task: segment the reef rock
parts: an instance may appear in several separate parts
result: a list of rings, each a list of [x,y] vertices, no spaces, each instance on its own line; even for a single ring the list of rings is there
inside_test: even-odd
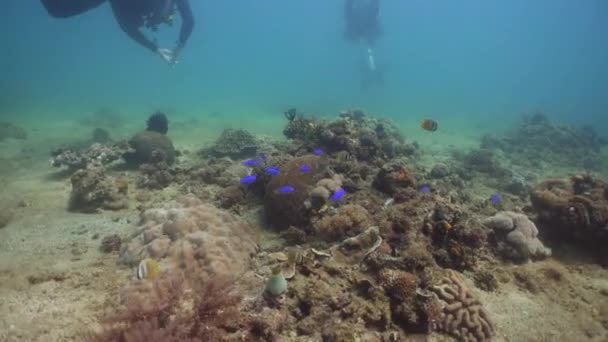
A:
[[[400,189],[416,187],[416,180],[413,174],[407,169],[405,161],[399,160],[393,160],[383,165],[373,182],[373,186],[380,191],[392,195],[398,192]]]
[[[235,159],[250,157],[255,155],[258,148],[256,139],[252,134],[245,130],[239,129],[225,129],[216,141],[214,145],[205,151],[213,157],[229,157]]]
[[[76,171],[71,178],[72,189],[70,195],[69,206],[69,210],[88,212],[94,212],[100,209],[113,210],[123,209],[128,207],[128,200],[127,196],[128,188],[128,184],[124,178],[120,177],[110,177],[105,174],[102,168],[89,168]]]
[[[448,270],[447,276],[442,279],[440,283],[431,287],[431,289],[436,295],[442,307],[442,312],[436,324],[435,329],[449,334],[462,341],[469,341],[473,342],[490,341],[494,333],[494,329],[492,321],[479,300],[472,292],[466,284],[463,278],[456,271]]]
[[[503,249],[509,256],[517,260],[524,261],[534,258],[543,258],[551,255],[551,249],[545,247],[542,242],[538,239],[538,229],[534,224],[526,215],[508,211],[498,213],[494,216],[487,218],[483,221],[484,225],[494,230],[500,243],[505,241],[507,245],[505,246],[500,245],[499,248]]]
[[[174,163],[176,154],[172,141],[165,135],[158,132],[146,130],[137,134],[128,141],[134,152],[125,153],[124,157],[127,162],[136,164],[153,163],[157,161],[161,153],[166,163],[170,165]]]
[[[187,195],[166,204],[160,208],[146,210],[141,216],[142,224],[137,235],[132,238],[130,242],[123,244],[120,255],[120,262],[132,266],[149,257],[159,260],[171,256],[177,267],[187,271],[192,270],[200,271],[208,275],[221,274],[228,276],[237,276],[248,269],[252,257],[255,253],[256,247],[256,235],[252,228],[228,212],[202,202],[192,195]]]
[[[574,242],[598,254],[608,264],[608,253],[606,247],[608,243],[608,183],[589,175],[577,175],[568,180],[549,180],[536,185],[531,193],[531,201],[538,214],[539,225],[547,235],[563,241]]]

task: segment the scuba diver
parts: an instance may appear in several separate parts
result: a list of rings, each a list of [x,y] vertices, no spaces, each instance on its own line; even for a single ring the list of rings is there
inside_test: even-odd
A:
[[[122,30],[135,41],[158,55],[171,66],[177,63],[177,57],[192,33],[194,21],[191,9],[188,0],[41,0],[50,15],[59,18],[71,17],[85,12],[100,5],[106,1],[110,3],[114,16]],[[182,17],[182,21],[179,38],[174,49],[161,48],[153,41],[146,37],[140,29],[144,27],[156,31],[161,24],[172,25],[176,9]]]
[[[346,26],[344,36],[349,41],[355,43],[364,45],[366,48],[365,53],[366,69],[363,74],[364,88],[367,88],[371,83],[382,84],[383,80],[382,74],[377,69],[373,47],[381,34],[379,19],[380,0],[346,0],[344,10]]]
[[[345,4],[344,13],[346,21],[345,38],[352,42],[365,44],[371,48],[379,37],[381,32],[379,22],[379,9],[380,7],[379,0],[346,0]]]

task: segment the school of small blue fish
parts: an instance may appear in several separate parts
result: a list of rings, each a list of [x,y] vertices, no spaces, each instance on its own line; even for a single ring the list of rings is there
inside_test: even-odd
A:
[[[262,153],[259,155],[260,159],[248,159],[243,162],[244,165],[250,167],[261,166],[267,161],[267,154]],[[338,202],[347,192],[341,187],[333,193],[329,199],[333,202]],[[257,180],[257,175],[249,175],[242,178],[240,182],[241,185],[248,185],[253,183]],[[277,193],[284,194],[289,194],[295,191],[294,187],[290,185],[284,185],[276,190]],[[280,173],[279,169],[273,166],[268,166],[265,170],[269,175],[274,176]],[[497,204],[500,199],[500,194],[495,194],[491,196],[490,200],[492,204]],[[306,165],[301,165],[299,169],[300,171],[305,173],[310,171],[310,166]],[[419,188],[422,193],[428,193],[430,189],[429,185],[424,185]],[[317,156],[323,155],[325,153],[320,149],[314,149],[313,154]]]

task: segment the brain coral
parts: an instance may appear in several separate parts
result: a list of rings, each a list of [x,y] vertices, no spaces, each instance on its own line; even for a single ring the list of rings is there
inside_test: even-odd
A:
[[[141,260],[148,257],[160,259],[170,256],[174,258],[180,268],[186,269],[199,268],[205,273],[210,275],[214,274],[237,275],[245,271],[256,248],[256,240],[254,231],[247,225],[228,212],[219,209],[209,204],[203,203],[193,195],[188,195],[168,203],[162,208],[149,209],[142,213],[142,225],[138,232],[127,245],[123,246],[120,255],[120,262],[131,266],[135,265]]]
[[[442,279],[439,284],[431,287],[431,289],[437,296],[443,307],[436,329],[446,332],[462,341],[470,341],[474,342],[487,341],[491,340],[494,333],[493,325],[487,313],[482,306],[481,302],[473,294],[466,284],[461,276],[456,271],[448,270],[448,275]]]

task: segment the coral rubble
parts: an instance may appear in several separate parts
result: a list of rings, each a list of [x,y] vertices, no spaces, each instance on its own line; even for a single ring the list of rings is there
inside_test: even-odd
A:
[[[100,167],[108,165],[120,159],[124,154],[132,151],[125,140],[120,142],[104,144],[98,143],[94,143],[87,148],[81,149],[66,147],[61,147],[56,149],[51,152],[50,164],[54,167],[65,167],[70,172],[91,167]]]

